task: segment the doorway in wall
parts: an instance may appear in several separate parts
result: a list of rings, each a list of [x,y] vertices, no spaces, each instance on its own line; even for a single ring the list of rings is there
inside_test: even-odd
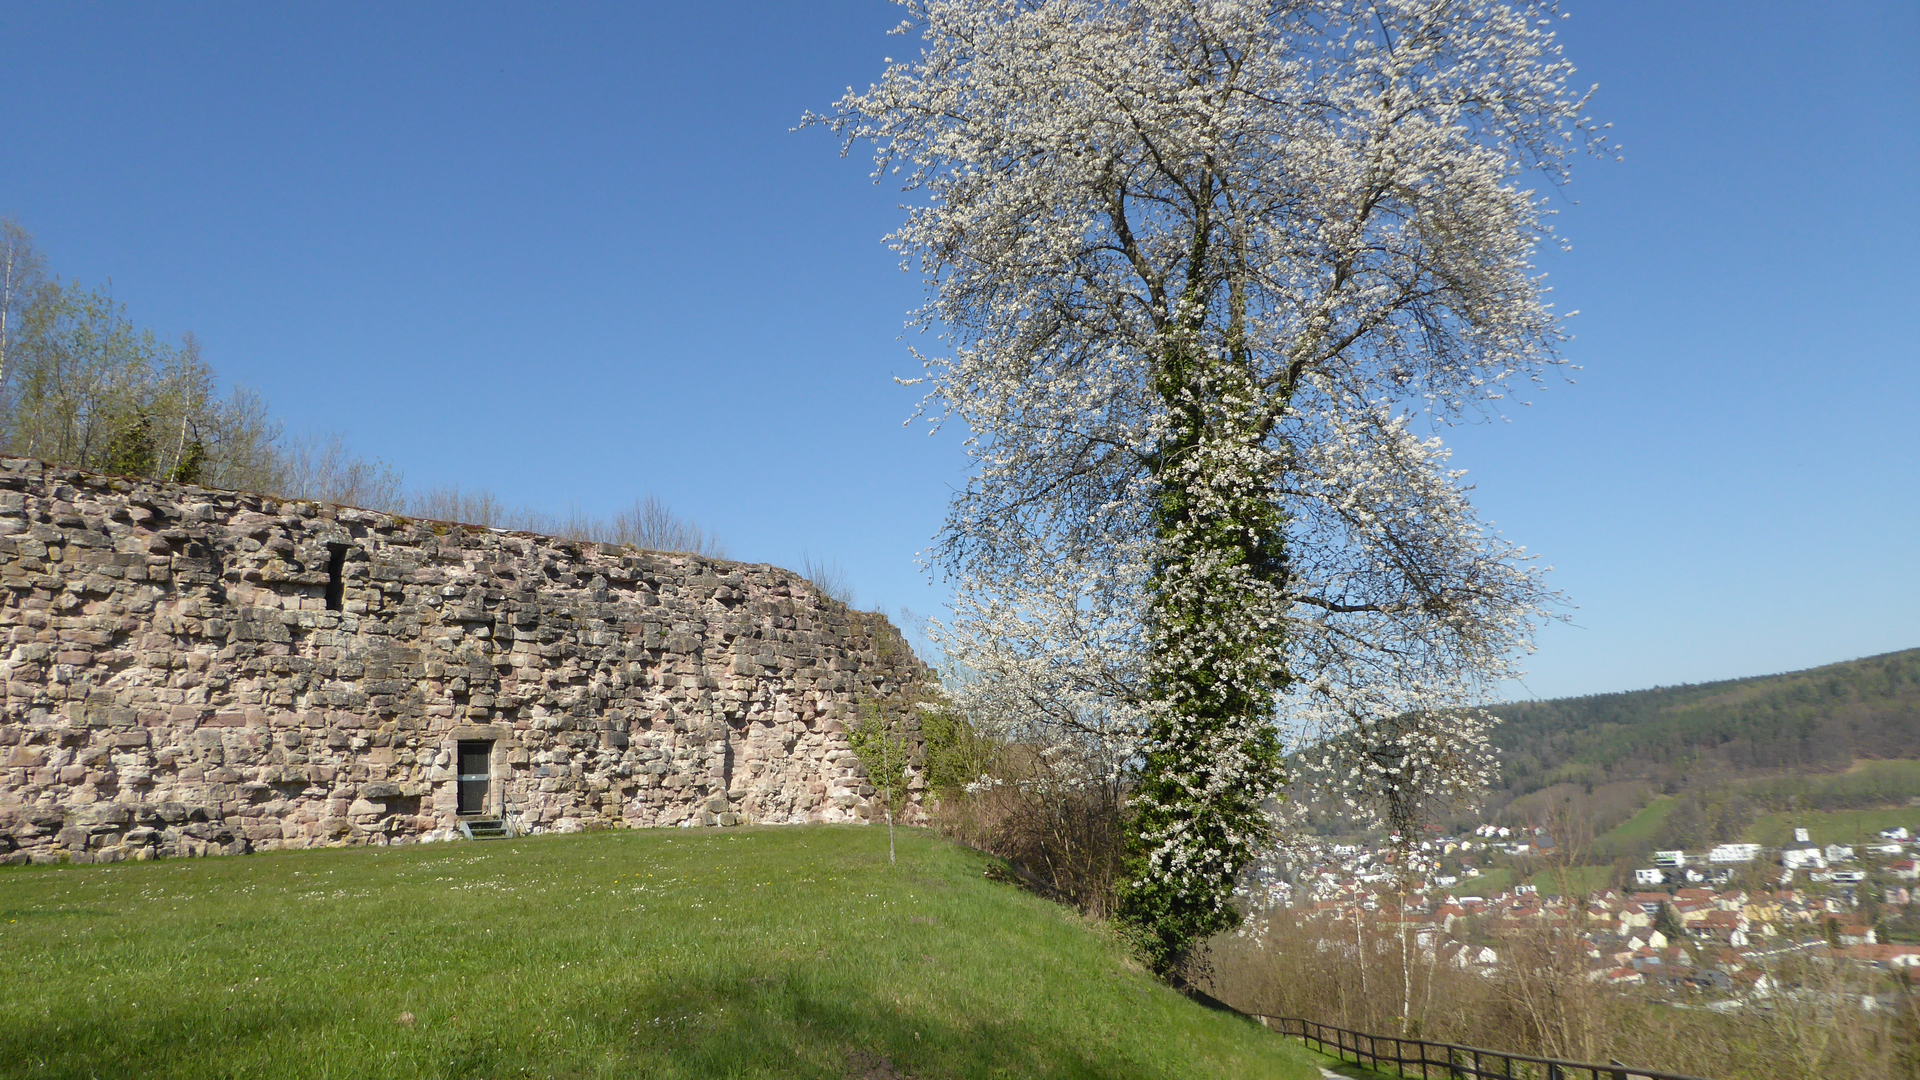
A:
[[[459,741],[457,748],[457,813],[464,816],[486,814],[490,779],[490,760],[493,743],[489,741]]]

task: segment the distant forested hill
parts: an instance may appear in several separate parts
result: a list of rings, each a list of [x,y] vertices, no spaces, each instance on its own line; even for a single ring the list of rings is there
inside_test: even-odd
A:
[[[1502,776],[1490,802],[1496,808],[1522,800],[1513,810],[1530,812],[1543,795],[1585,794],[1602,829],[1633,811],[1649,794],[1695,792],[1733,780],[1749,796],[1779,795],[1759,779],[1841,772],[1860,759],[1920,759],[1920,648],[1797,672],[1696,685],[1493,706],[1503,721],[1492,734],[1502,760]],[[1815,802],[1868,806],[1907,798],[1905,771],[1871,773],[1903,789],[1879,791],[1880,782],[1864,776],[1849,784],[1787,785]]]

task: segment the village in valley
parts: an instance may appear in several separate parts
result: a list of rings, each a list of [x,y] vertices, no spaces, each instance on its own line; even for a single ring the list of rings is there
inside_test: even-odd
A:
[[[1793,842],[1777,849],[1754,843],[1722,843],[1702,851],[1657,850],[1647,866],[1631,868],[1631,880],[1585,892],[1585,899],[1570,901],[1550,884],[1563,877],[1579,888],[1583,875],[1617,876],[1613,868],[1572,865],[1558,854],[1547,828],[1482,825],[1461,836],[1434,836],[1409,849],[1399,844],[1317,844],[1261,875],[1265,924],[1286,923],[1316,933],[1326,947],[1364,948],[1371,936],[1380,952],[1397,951],[1404,936],[1420,959],[1499,979],[1512,963],[1514,945],[1558,941],[1576,957],[1584,980],[1689,1006],[1723,1011],[1806,991],[1807,972],[1881,972],[1908,981],[1920,972],[1920,936],[1912,933],[1920,902],[1920,828],[1885,828],[1867,844],[1819,843],[1814,829],[1795,828]],[[1882,993],[1858,995],[1857,1006],[1868,1012],[1896,1004],[1892,984]],[[1880,926],[1903,925],[1905,941],[1885,941]],[[1405,865],[1419,881],[1399,900]],[[1547,880],[1548,886],[1513,882],[1517,874]]]

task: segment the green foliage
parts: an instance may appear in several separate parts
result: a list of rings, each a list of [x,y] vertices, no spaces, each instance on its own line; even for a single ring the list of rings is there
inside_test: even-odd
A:
[[[287,476],[276,442],[280,429],[267,417],[264,402],[242,389],[224,400],[215,397],[215,377],[190,334],[176,345],[134,326],[108,291],[55,280],[38,283],[23,307],[7,347],[4,374],[9,389],[0,418],[9,451],[62,464],[118,474],[257,489],[275,486]]]
[[[178,459],[165,477],[169,482],[187,484],[201,484],[205,473],[210,462],[206,445],[199,437],[195,436],[186,442]]]
[[[981,732],[958,710],[937,701],[921,708],[920,727],[923,740],[923,765],[928,789],[942,799],[958,798],[967,786],[992,772],[996,761],[1004,749],[1000,742]]]
[[[115,420],[98,465],[102,471],[124,475],[148,476],[154,472],[156,457],[151,415],[137,414]]]
[[[880,795],[890,813],[897,816],[904,807],[908,794],[908,772],[913,762],[913,743],[900,716],[890,713],[878,704],[870,702],[860,706],[858,718],[847,734],[849,743],[867,769],[868,778]]]
[[[1685,941],[1685,926],[1670,903],[1662,903],[1654,916],[1652,928],[1659,931],[1671,941]]]
[[[1246,468],[1246,460],[1261,460],[1262,427],[1252,419],[1248,373],[1234,360],[1208,356],[1176,335],[1166,348],[1156,383],[1172,414],[1171,430],[1157,453],[1155,527],[1160,546],[1150,585],[1150,626],[1155,657],[1150,689],[1156,707],[1150,712],[1142,764],[1130,801],[1129,848],[1119,901],[1122,918],[1136,931],[1148,962],[1161,974],[1176,975],[1195,944],[1240,922],[1231,895],[1241,872],[1268,843],[1272,828],[1265,805],[1285,786],[1283,754],[1273,719],[1276,698],[1287,682],[1282,624],[1269,615],[1285,586],[1284,515],[1264,478]]]
[[[985,877],[989,858],[915,830],[900,833],[900,873],[889,873],[874,857],[885,841],[874,828],[785,826],[742,830],[618,830],[587,835],[0,872],[0,1076],[201,1078],[206,1077],[787,1077],[826,1080],[863,1076],[1316,1080],[1317,1072],[1282,1039],[1234,1016],[1204,1009],[1137,970],[1119,944],[1070,912]]]

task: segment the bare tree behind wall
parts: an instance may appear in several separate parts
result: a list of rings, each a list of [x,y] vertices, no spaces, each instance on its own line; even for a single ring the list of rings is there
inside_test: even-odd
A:
[[[849,574],[839,562],[815,554],[808,550],[802,550],[798,572],[818,589],[822,595],[850,608],[854,606],[856,599]]]
[[[241,385],[220,396],[216,374],[191,332],[175,343],[134,324],[109,289],[51,277],[30,233],[13,220],[0,219],[0,440],[8,451],[71,466],[360,507],[386,512],[657,550],[726,557],[719,537],[648,495],[604,517],[573,508],[559,513],[507,505],[490,491],[453,486],[409,492],[398,466],[357,453],[340,434],[288,436],[262,395]]]
[[[217,394],[215,376],[191,333],[174,344],[132,324],[108,290],[55,280],[42,283],[22,311],[8,347],[6,413],[8,445],[14,452],[80,467],[180,481],[244,486],[247,481],[275,478],[273,445],[279,434],[259,398],[241,389],[223,400]]]
[[[45,261],[29,233],[13,219],[0,219],[0,393],[3,393],[11,367],[10,363],[20,332],[20,324],[28,308],[45,282]]]

